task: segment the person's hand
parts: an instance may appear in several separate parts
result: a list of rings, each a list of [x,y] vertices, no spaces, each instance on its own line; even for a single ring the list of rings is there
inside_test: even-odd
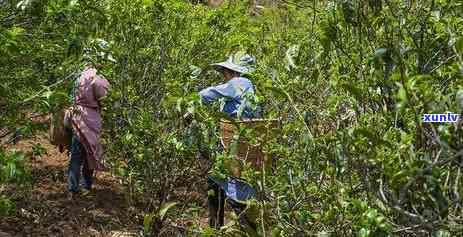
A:
[[[193,119],[193,114],[189,112],[188,112],[184,114],[183,117],[184,122],[188,125],[191,124],[191,123]]]
[[[63,122],[64,128],[72,128],[72,115],[73,107],[70,107],[66,109],[64,113],[64,120]]]

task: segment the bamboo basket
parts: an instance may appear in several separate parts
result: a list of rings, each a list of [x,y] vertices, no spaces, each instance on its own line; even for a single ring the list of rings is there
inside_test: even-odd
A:
[[[280,125],[280,120],[275,119],[271,120],[265,119],[250,119],[248,120],[241,120],[237,121],[221,120],[220,125],[221,141],[225,151],[228,155],[230,153],[233,146],[236,145],[236,154],[235,156],[236,160],[229,160],[225,165],[227,169],[231,172],[234,177],[241,177],[241,162],[248,162],[252,167],[258,171],[264,169],[268,172],[272,166],[272,159],[267,159],[270,154],[266,154],[262,151],[262,147],[268,139],[278,132]],[[244,126],[253,130],[259,141],[258,144],[254,145],[250,144],[247,140],[239,136],[239,126]]]
[[[49,135],[49,139],[51,144],[56,146],[59,147],[61,153],[65,150],[64,149],[70,150],[71,144],[71,140],[72,136],[68,129],[65,128],[64,123],[65,111],[67,110],[64,108],[62,108],[52,115],[50,119]]]

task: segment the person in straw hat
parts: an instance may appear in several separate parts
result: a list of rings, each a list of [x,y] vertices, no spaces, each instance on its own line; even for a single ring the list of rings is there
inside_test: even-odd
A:
[[[255,57],[247,54],[243,55],[233,55],[223,62],[211,64],[215,69],[223,74],[225,82],[219,85],[209,87],[200,91],[199,94],[203,103],[209,104],[222,98],[225,103],[220,109],[234,119],[249,119],[261,117],[257,106],[252,106],[252,99],[256,97],[253,84],[245,75],[255,71]],[[222,180],[209,176],[208,179],[208,195],[209,225],[214,228],[218,228],[224,225],[224,211],[225,199],[227,199],[236,213],[240,216],[239,223],[250,236],[256,236],[256,224],[255,220],[242,213],[248,208],[243,202],[247,200],[254,199],[256,195],[256,190],[247,184],[236,179]],[[187,113],[184,118],[191,123],[191,114]]]
[[[225,81],[225,83],[219,85],[206,88],[199,92],[202,102],[208,104],[223,98],[225,101],[222,111],[234,118],[242,119],[246,119],[259,117],[259,113],[257,109],[252,106],[249,99],[255,97],[254,87],[251,81],[243,75],[254,72],[255,70],[255,57],[246,54],[241,56],[231,55],[227,61],[211,64],[215,69],[223,74]]]

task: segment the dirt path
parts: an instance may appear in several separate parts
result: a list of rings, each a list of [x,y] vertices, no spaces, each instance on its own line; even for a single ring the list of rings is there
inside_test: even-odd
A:
[[[32,170],[32,189],[26,192],[10,187],[7,192],[16,204],[15,213],[7,218],[0,218],[0,237],[7,236],[110,236],[116,237],[133,236],[140,232],[143,221],[135,214],[135,210],[129,208],[124,198],[122,185],[119,180],[107,173],[98,173],[95,181],[96,195],[92,197],[81,197],[77,203],[73,205],[67,198],[66,174],[68,162],[67,156],[60,153],[54,146],[50,145],[44,134],[33,139],[23,140],[8,149],[19,149],[27,154],[31,154],[33,144],[40,143],[48,152],[40,158],[28,157]]]

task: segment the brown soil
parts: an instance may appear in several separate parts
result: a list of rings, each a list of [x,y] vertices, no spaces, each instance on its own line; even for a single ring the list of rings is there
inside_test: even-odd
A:
[[[134,236],[140,232],[143,220],[135,214],[134,208],[129,208],[123,194],[123,188],[120,181],[108,173],[97,173],[95,180],[95,194],[90,197],[79,197],[75,203],[68,200],[66,176],[68,161],[66,153],[61,153],[47,141],[46,135],[41,135],[34,138],[21,141],[15,145],[11,145],[8,149],[17,149],[26,153],[30,162],[33,180],[31,189],[18,189],[14,187],[7,187],[6,192],[15,203],[15,213],[9,217],[0,218],[0,236]],[[32,150],[33,145],[39,143],[48,151],[41,157],[33,157]]]

